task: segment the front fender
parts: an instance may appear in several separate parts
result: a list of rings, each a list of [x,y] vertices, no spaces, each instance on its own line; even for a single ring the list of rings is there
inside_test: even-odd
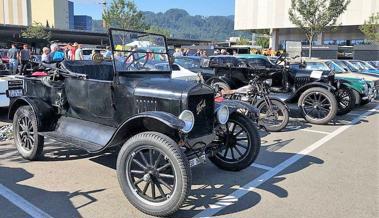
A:
[[[218,103],[217,101],[215,104],[215,113],[224,105],[228,107],[230,115],[236,112],[238,112],[239,109],[246,110],[250,116],[253,120],[257,119],[259,116],[259,112],[257,108],[248,103],[242,101],[234,100],[225,100],[223,101]]]
[[[173,140],[178,139],[179,135],[179,131],[185,126],[184,122],[174,115],[169,113],[157,111],[150,111],[138,114],[130,118],[121,124],[116,131],[109,144],[111,145],[115,145],[123,143],[128,139],[133,136],[139,133],[147,131],[155,131],[170,136]]]
[[[208,85],[212,85],[212,83],[218,82],[222,82],[227,84],[232,89],[236,88],[236,84],[235,83],[232,79],[224,77],[219,77],[215,76],[210,78],[204,82]]]
[[[8,118],[11,120],[13,120],[14,115],[19,107],[28,105],[31,106],[31,107],[35,114],[37,119],[38,129],[40,131],[45,131],[52,130],[57,120],[57,115],[53,107],[47,103],[40,99],[34,98],[24,97],[20,97],[16,99],[12,99],[11,103],[9,107]]]

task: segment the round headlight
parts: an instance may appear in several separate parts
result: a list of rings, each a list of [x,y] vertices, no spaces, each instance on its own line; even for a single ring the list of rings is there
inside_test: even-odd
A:
[[[229,111],[228,107],[224,105],[224,106],[221,107],[217,112],[217,118],[219,123],[223,125],[226,124],[229,118]]]
[[[192,130],[195,121],[194,116],[192,112],[188,110],[184,110],[179,116],[179,119],[183,121],[184,121],[185,125],[182,129],[182,130],[184,133],[188,133]]]
[[[263,82],[266,84],[266,85],[271,87],[272,85],[272,79],[268,79]]]

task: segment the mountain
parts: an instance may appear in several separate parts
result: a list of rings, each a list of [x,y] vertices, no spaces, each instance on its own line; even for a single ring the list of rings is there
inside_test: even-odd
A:
[[[197,16],[192,16],[186,11],[182,9],[171,9],[163,13],[143,12],[145,18],[145,22],[150,25],[155,26],[166,29],[171,33],[173,38],[194,39],[222,40],[230,39],[229,37],[237,36],[250,37],[250,34],[244,32],[240,32],[234,31],[234,16],[210,16],[208,17],[196,15]]]
[[[234,16],[211,16],[207,17],[198,15],[194,16],[191,15],[186,11],[182,9],[171,9],[163,13],[156,13],[148,11],[143,12],[145,19],[145,23],[154,26],[168,30],[171,34],[171,38],[193,39],[216,40],[224,41],[230,37],[237,36],[248,38],[251,36],[249,33],[238,31],[234,31]],[[94,31],[102,31],[102,20],[94,20]]]

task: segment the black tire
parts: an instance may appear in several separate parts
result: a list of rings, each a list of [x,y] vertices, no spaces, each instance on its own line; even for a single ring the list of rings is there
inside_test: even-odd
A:
[[[250,119],[243,115],[238,113],[233,113],[230,118],[226,125],[222,125],[217,131],[217,140],[213,143],[218,143],[222,148],[213,156],[208,158],[218,167],[224,170],[233,171],[239,171],[244,169],[250,166],[256,159],[261,147],[261,142],[259,134],[257,129]],[[239,144],[238,141],[246,142],[246,144]],[[234,156],[239,154],[239,157]],[[241,136],[240,139],[236,137]],[[239,126],[238,132],[237,131],[236,131]],[[243,133],[239,133],[241,131]],[[246,137],[242,136],[246,135]],[[230,156],[229,154],[230,149]]]
[[[355,106],[356,102],[356,99],[353,90],[349,88],[345,87],[341,87],[341,88],[337,90],[335,94],[338,105],[337,115],[344,115],[352,111]]]
[[[361,100],[360,105],[363,106],[369,104],[371,101],[368,99],[364,100]]]
[[[262,116],[266,115],[266,118],[269,114],[268,113],[268,107],[265,101],[258,105],[258,110],[260,115],[260,124],[264,126],[267,131],[272,132],[278,132],[285,128],[287,125],[289,121],[289,112],[285,104],[280,101],[273,99],[271,99],[271,103],[273,108],[273,113],[275,114],[269,115],[275,119],[271,121],[267,119],[261,117]],[[279,121],[278,119],[280,115],[281,119]]]
[[[24,159],[31,160],[36,160],[42,157],[44,141],[44,137],[38,134],[38,124],[36,116],[33,110],[30,106],[22,106],[17,109],[13,119],[14,137],[14,141],[17,149],[20,154]]]
[[[324,88],[316,87],[309,89],[302,93],[299,99],[298,104],[302,114],[306,121],[310,123],[319,125],[328,124],[331,120],[335,118],[337,111],[338,107],[336,98],[331,92]],[[325,106],[312,106],[310,101],[314,101],[314,103],[321,103]],[[321,101],[319,99],[321,95]]]
[[[119,153],[117,160],[117,174],[119,183],[124,194],[132,205],[144,213],[154,216],[169,216],[177,211],[186,199],[191,187],[191,170],[187,159],[175,141],[165,135],[155,132],[143,132],[132,137],[124,144]]]

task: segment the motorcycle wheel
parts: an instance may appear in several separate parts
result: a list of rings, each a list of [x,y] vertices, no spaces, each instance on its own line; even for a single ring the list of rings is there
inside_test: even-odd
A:
[[[289,121],[289,112],[285,104],[277,100],[271,99],[272,108],[273,114],[270,114],[270,112],[268,106],[266,102],[262,102],[262,103],[258,105],[259,115],[259,124],[263,126],[267,131],[272,132],[278,132],[284,129],[287,125]]]

